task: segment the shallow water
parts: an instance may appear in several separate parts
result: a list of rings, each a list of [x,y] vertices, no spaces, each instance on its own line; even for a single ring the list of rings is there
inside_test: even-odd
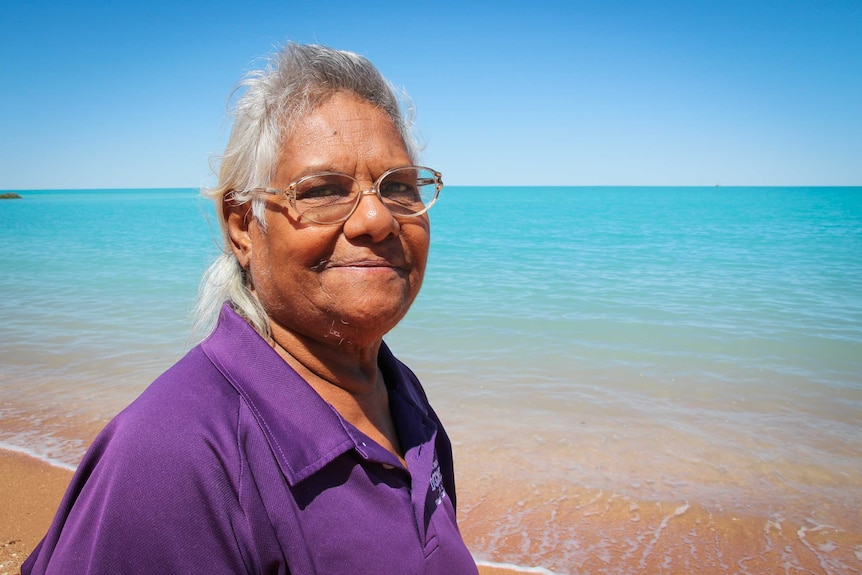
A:
[[[862,188],[448,188],[432,213],[433,247],[424,289],[407,318],[387,339],[397,354],[418,372],[455,442],[462,530],[477,558],[544,567],[559,573],[862,573],[862,384]],[[6,248],[0,258],[0,443],[73,467],[97,429],[188,348],[188,313],[200,275],[217,247],[204,216],[211,211],[188,190],[115,192],[21,192],[25,199],[0,203],[0,235]]]

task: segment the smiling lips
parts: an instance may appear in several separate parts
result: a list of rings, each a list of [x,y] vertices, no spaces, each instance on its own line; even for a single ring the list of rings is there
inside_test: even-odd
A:
[[[367,259],[362,259],[334,262],[327,260],[323,260],[316,265],[313,269],[352,268],[386,268],[401,272],[406,271],[406,265],[394,263],[384,258],[371,258]]]

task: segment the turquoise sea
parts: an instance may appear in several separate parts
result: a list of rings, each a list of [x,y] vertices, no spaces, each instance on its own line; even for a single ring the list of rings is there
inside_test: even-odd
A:
[[[419,374],[455,442],[461,529],[478,559],[570,573],[862,573],[862,257],[862,188],[451,187],[432,210],[432,253],[422,293],[404,322],[387,338],[392,349]],[[211,208],[194,190],[18,191],[23,199],[0,201],[0,448],[24,451],[61,466],[74,467],[98,429],[193,344],[189,316],[200,275],[219,248]]]

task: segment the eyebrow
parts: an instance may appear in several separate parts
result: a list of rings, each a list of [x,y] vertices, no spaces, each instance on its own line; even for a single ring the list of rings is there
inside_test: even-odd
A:
[[[329,173],[347,176],[356,179],[355,173],[349,173],[345,171],[333,168],[331,164],[322,163],[305,167],[295,176],[289,178],[289,182],[295,182],[300,179],[305,177],[323,173]],[[415,164],[410,163],[392,165],[378,172],[372,172],[372,181],[376,181],[381,176],[385,173],[393,169],[410,167]]]

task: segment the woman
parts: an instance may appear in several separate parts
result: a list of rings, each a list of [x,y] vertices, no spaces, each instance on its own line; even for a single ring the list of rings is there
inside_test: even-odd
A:
[[[381,339],[404,316],[420,289],[429,246],[428,211],[442,188],[441,174],[416,164],[408,126],[389,85],[369,62],[359,56],[322,47],[290,44],[274,58],[269,68],[246,79],[216,189],[211,190],[227,247],[203,281],[199,310],[218,313],[217,325],[208,338],[160,377],[101,433],[81,463],[48,534],[23,566],[22,573],[207,573],[444,574],[477,573],[457,529],[451,445],[414,375],[392,355]]]

